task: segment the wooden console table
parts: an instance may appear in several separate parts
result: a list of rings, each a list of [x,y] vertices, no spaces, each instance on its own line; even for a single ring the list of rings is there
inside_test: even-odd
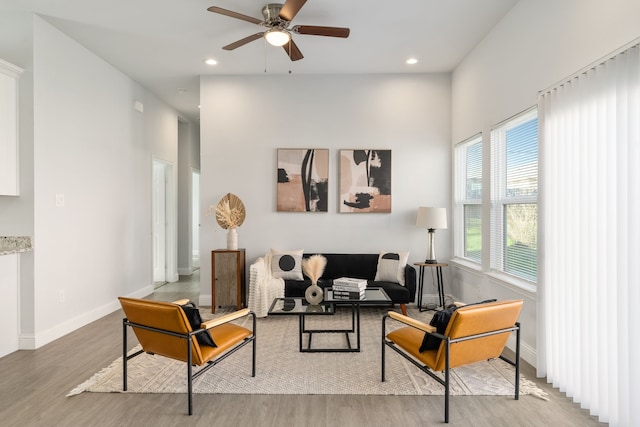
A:
[[[421,263],[415,263],[413,264],[419,267],[418,296],[417,306],[418,306],[420,312],[430,310],[427,308],[423,309],[422,304],[423,295],[424,279],[424,275],[425,267],[436,268],[436,283],[438,292],[439,300],[439,306],[445,309],[445,302],[443,280],[442,271],[442,267],[446,267],[449,265],[445,263]]]
[[[245,295],[245,249],[232,250],[222,249],[218,249],[211,252],[211,264],[212,268],[211,275],[212,312],[215,313],[216,307],[229,306],[235,306],[238,310],[246,306]]]

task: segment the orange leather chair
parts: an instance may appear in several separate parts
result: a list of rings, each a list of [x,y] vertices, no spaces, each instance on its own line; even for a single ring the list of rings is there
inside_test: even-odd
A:
[[[449,423],[449,401],[450,369],[460,366],[498,357],[515,367],[515,401],[519,397],[520,325],[517,321],[523,304],[523,300],[509,300],[463,306],[454,311],[447,325],[444,335],[437,333],[435,327],[395,312],[389,312],[384,316],[382,326],[382,381],[385,381],[385,349],[388,347],[394,350],[445,387],[445,422]],[[419,352],[426,332],[430,333],[442,340],[438,348]],[[515,330],[516,340],[515,360],[510,360],[502,355],[508,338]],[[392,319],[405,325],[386,334],[387,319]],[[434,372],[444,372],[444,380]]]
[[[188,388],[188,414],[192,415],[192,384],[193,380],[221,361],[249,343],[253,343],[252,364],[252,376],[255,376],[256,358],[255,336],[256,328],[256,315],[247,308],[203,322],[199,330],[193,330],[181,305],[185,304],[187,300],[167,302],[118,297],[126,317],[123,320],[123,390],[127,391],[127,361],[144,352],[154,355],[159,355],[185,362],[187,366]],[[142,349],[134,354],[127,356],[127,327],[132,327]],[[200,344],[195,335],[205,329],[209,331],[216,347]],[[251,314],[253,318],[252,330],[229,322]],[[205,366],[193,374],[192,369],[193,365]]]

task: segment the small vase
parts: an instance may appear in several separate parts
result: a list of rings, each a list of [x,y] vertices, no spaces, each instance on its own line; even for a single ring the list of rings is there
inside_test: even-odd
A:
[[[229,228],[227,235],[227,249],[232,250],[237,250],[238,248],[238,235],[235,227],[231,228]]]
[[[308,303],[312,305],[319,305],[323,300],[323,289],[316,284],[318,283],[313,283],[305,290],[305,298]]]

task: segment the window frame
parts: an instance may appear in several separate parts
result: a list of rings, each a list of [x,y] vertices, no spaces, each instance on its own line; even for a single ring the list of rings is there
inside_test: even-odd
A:
[[[453,200],[454,228],[454,257],[462,259],[480,267],[482,265],[483,241],[482,237],[484,224],[482,220],[483,202],[483,177],[484,179],[483,167],[484,155],[483,157],[484,142],[482,133],[478,133],[454,146],[454,196]],[[466,240],[467,232],[465,225],[465,211],[467,206],[477,206],[480,211],[480,250],[479,259],[470,258],[468,255]],[[467,198],[467,154],[469,149],[479,144],[480,148],[480,176],[481,182],[480,189],[480,193],[477,198]]]
[[[523,284],[529,290],[537,284],[538,275],[534,278],[525,274],[519,274],[507,270],[506,265],[506,220],[506,211],[508,205],[531,204],[536,205],[536,213],[538,208],[539,182],[539,172],[536,168],[536,190],[535,194],[511,196],[507,194],[507,162],[506,137],[508,131],[535,119],[539,120],[537,106],[534,106],[492,127],[490,134],[491,160],[490,187],[490,217],[489,221],[490,233],[490,271],[500,277],[505,278],[517,285]],[[537,138],[537,149],[536,162],[539,162],[540,133],[538,123]],[[536,220],[536,236],[540,221]],[[538,258],[536,252],[536,264],[539,265]]]

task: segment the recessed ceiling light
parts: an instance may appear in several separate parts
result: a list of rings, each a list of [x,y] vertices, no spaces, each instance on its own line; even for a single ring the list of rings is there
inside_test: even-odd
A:
[[[406,60],[406,63],[410,65],[414,65],[418,63],[418,59],[414,58],[410,58]]]
[[[202,61],[205,63],[205,64],[213,66],[213,65],[217,65],[218,62],[214,59],[212,58],[208,58]]]

